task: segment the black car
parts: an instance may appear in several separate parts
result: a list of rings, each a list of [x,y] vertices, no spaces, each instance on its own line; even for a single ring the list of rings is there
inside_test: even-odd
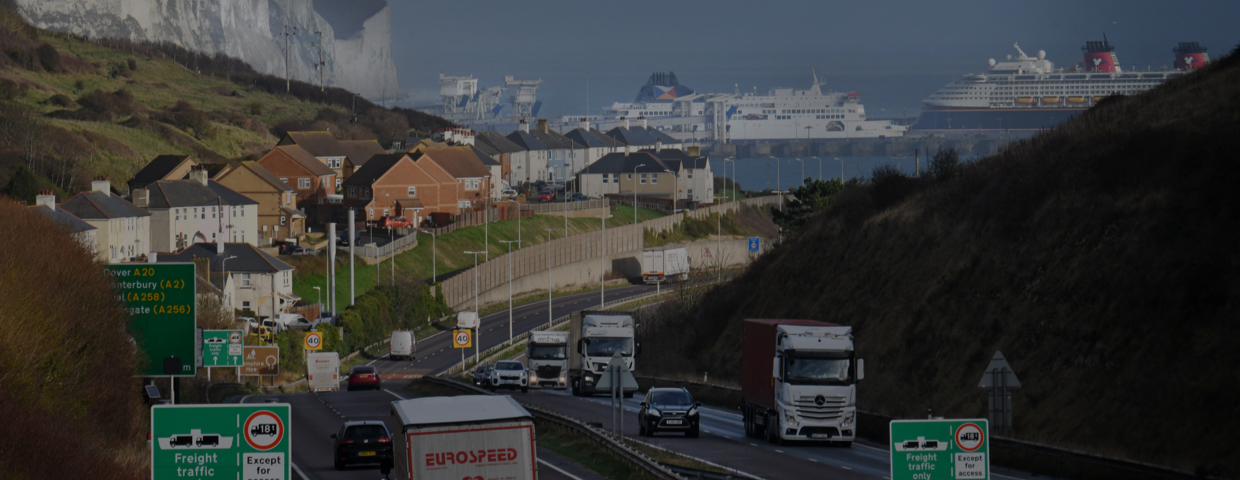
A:
[[[337,245],[348,246],[352,243],[356,243],[360,241],[361,233],[361,229],[354,229],[354,238],[351,243],[349,239],[348,229],[346,228],[338,233]]]
[[[591,199],[583,194],[579,192],[574,192],[571,197],[570,201],[576,202],[579,201],[587,201]]]
[[[334,442],[334,464],[336,469],[341,469],[350,464],[378,464],[390,468],[393,460],[393,448],[391,436],[384,423],[380,421],[350,421],[344,423],[337,434],[330,435]]]
[[[638,413],[640,435],[645,436],[650,436],[661,431],[669,431],[684,432],[687,437],[694,438],[699,437],[699,414],[700,402],[694,402],[691,395],[686,388],[651,388],[647,393]]]
[[[473,373],[472,380],[475,386],[486,388],[489,384],[490,372],[494,369],[495,364],[484,364],[477,367]]]

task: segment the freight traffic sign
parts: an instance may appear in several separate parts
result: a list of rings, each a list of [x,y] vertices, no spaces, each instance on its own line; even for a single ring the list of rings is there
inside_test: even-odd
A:
[[[154,405],[151,414],[151,479],[191,478],[195,479],[284,480],[291,479],[291,406],[286,403],[265,403],[259,404],[207,405]]]
[[[117,298],[124,306],[131,319],[129,331],[146,358],[148,367],[143,376],[193,376],[195,372],[195,361],[198,354],[196,323],[196,297],[195,266],[191,263],[134,263],[106,265],[106,269],[117,287]]]
[[[235,367],[243,365],[243,353],[242,336],[240,330],[203,330],[202,337],[204,367]]]
[[[893,420],[890,424],[891,480],[971,479],[990,480],[988,421],[984,419],[938,419],[934,420]]]

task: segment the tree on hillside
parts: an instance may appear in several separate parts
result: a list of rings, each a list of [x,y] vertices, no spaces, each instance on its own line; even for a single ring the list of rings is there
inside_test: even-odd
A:
[[[20,165],[2,192],[15,200],[24,201],[28,204],[33,204],[41,186],[41,181],[33,172],[24,165]]]
[[[840,179],[822,180],[813,180],[806,178],[802,186],[789,191],[793,198],[788,200],[783,213],[776,207],[772,207],[775,223],[789,233],[795,235],[813,215],[830,205],[831,197],[845,189]]]
[[[408,136],[409,126],[405,117],[392,111],[380,108],[373,108],[367,114],[363,121],[364,125],[374,132],[380,145],[386,148],[396,141],[402,141]]]

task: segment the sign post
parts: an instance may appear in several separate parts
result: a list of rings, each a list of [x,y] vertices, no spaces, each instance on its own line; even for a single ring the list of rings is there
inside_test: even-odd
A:
[[[265,403],[260,404],[208,405],[154,405],[151,412],[151,479],[184,478],[211,478],[253,480],[291,480],[291,406],[286,403]]]
[[[1015,375],[1010,365],[1000,351],[996,351],[982,377],[978,385],[979,389],[989,389],[989,402],[988,416],[991,422],[994,422],[997,431],[1006,434],[1011,433],[1012,427],[1012,419],[1011,396],[1007,390],[1021,388],[1021,384]]]
[[[462,368],[461,372],[464,373],[465,363],[464,351],[472,346],[472,331],[467,328],[462,329],[458,328],[453,330],[453,348],[461,349],[462,360],[461,361]]]
[[[989,439],[988,421],[983,419],[934,419],[930,420],[893,420],[890,424],[891,480],[914,480],[940,478],[990,480]]]
[[[195,376],[196,344],[199,338],[196,334],[196,297],[195,266],[191,263],[134,263],[106,265],[107,271],[116,285],[118,300],[123,302],[131,319],[130,331],[147,360],[148,369],[143,376]]]

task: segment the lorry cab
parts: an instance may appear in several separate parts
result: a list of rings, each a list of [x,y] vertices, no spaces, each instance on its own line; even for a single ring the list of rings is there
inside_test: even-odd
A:
[[[624,360],[626,368],[631,372],[635,367],[635,357],[640,354],[640,343],[635,342],[634,321],[632,315],[608,313],[612,314],[584,314],[579,324],[574,324],[572,331],[577,339],[574,346],[575,350],[570,367],[574,394],[581,395],[590,395],[595,393],[595,384],[610,362],[613,355],[619,353]],[[636,390],[623,392],[626,398],[631,397]]]
[[[535,386],[557,388],[567,388],[568,332],[558,331],[532,331],[527,344],[526,356],[530,373],[530,385]]]

